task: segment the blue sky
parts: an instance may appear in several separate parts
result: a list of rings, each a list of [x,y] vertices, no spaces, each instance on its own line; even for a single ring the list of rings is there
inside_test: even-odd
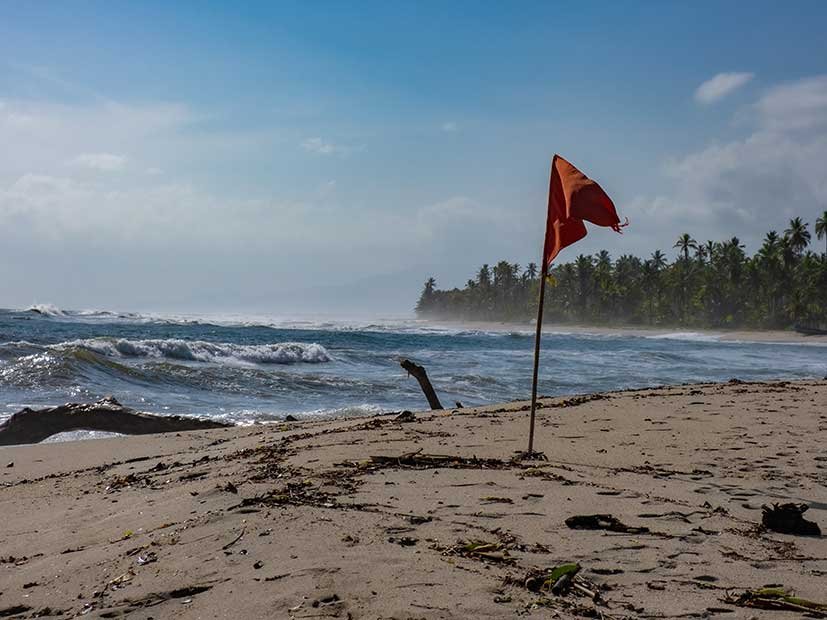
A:
[[[598,229],[560,259],[605,248],[614,255],[669,250],[681,231],[706,240],[740,236],[752,251],[767,229],[783,229],[792,214],[811,222],[827,207],[827,37],[827,4],[813,3],[472,3],[245,3],[0,3],[0,307],[49,302],[63,307],[332,314],[408,312],[424,278],[433,273],[442,285],[461,285],[484,260],[537,261],[541,242],[549,159],[559,151],[599,181],[633,223],[624,237]]]

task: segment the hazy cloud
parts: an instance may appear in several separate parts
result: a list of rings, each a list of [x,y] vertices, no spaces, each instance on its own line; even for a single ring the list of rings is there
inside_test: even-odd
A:
[[[125,156],[108,153],[86,153],[76,157],[69,162],[71,164],[101,171],[115,171],[123,169],[127,161]]]
[[[479,264],[501,257],[536,262],[542,242],[543,180],[529,201],[513,200],[515,182],[495,198],[471,178],[445,187],[422,178],[427,189],[413,194],[376,179],[374,187],[353,175],[358,163],[344,158],[359,149],[316,136],[302,140],[303,133],[286,134],[267,126],[237,131],[199,122],[190,107],[170,103],[123,104],[104,102],[70,105],[5,100],[0,107],[0,144],[14,146],[0,149],[0,264],[20,266],[19,257],[32,247],[24,268],[11,267],[17,288],[7,285],[19,305],[38,299],[77,305],[88,289],[76,283],[95,280],[99,305],[116,298],[125,306],[167,304],[190,308],[199,295],[212,304],[212,290],[221,289],[236,307],[252,300],[289,305],[293,301],[288,292],[304,286],[343,286],[358,279],[411,270],[413,280],[398,290],[415,298],[420,277],[434,272],[445,285],[461,284]],[[810,221],[827,203],[827,178],[822,169],[827,157],[827,76],[815,76],[773,87],[738,112],[740,137],[674,156],[660,171],[665,190],[627,200],[617,195],[619,210],[633,221],[623,237],[594,232],[566,258],[605,247],[620,252],[647,253],[658,247],[668,251],[676,235],[685,231],[702,238],[737,236],[753,244],[770,228],[782,229],[794,214]],[[300,173],[296,184],[220,177],[224,161],[239,169],[254,168],[265,161],[275,174]],[[271,157],[278,152],[294,153],[297,147],[319,156],[314,165],[294,168]],[[118,174],[90,174],[89,170],[120,170]],[[392,303],[406,307],[414,301],[400,298]]]
[[[401,210],[340,191],[330,177],[308,185],[303,191],[276,188],[223,190],[222,184],[184,174],[178,164],[195,157],[236,155],[248,162],[259,146],[242,135],[187,130],[192,116],[185,107],[161,104],[127,106],[118,104],[55,105],[38,102],[6,101],[0,109],[0,144],[14,144],[14,149],[0,149],[0,265],[20,265],[19,256],[33,247],[22,270],[10,266],[4,276],[9,295],[5,303],[23,305],[39,298],[76,308],[117,303],[127,307],[192,306],[199,303],[214,303],[214,287],[219,286],[233,305],[265,300],[285,305],[301,303],[288,293],[306,286],[342,286],[349,281],[409,269],[412,280],[398,283],[400,294],[415,296],[421,274],[432,269],[421,262],[452,264],[457,253],[489,252],[477,239],[494,229],[502,231],[508,220],[462,196],[423,206],[411,203]],[[310,139],[304,148],[327,155],[344,155],[354,148]],[[413,300],[389,298],[383,304],[407,308]],[[95,291],[72,283],[95,281]],[[108,172],[121,169],[123,174],[89,174],[89,170]],[[157,168],[136,164],[151,159]],[[17,117],[28,117],[31,123],[16,122]],[[420,267],[412,265],[411,256],[418,257]],[[213,159],[198,162],[209,167]]]
[[[819,75],[784,84],[773,88],[756,103],[755,108],[759,115],[759,121],[765,130],[789,131],[800,129],[824,129],[827,124],[827,75]]]
[[[353,151],[353,147],[338,145],[328,141],[326,141],[319,137],[306,138],[301,144],[301,147],[306,151],[322,155],[340,155],[349,153]]]
[[[443,123],[441,127],[442,131],[450,133],[458,131],[458,126],[456,122],[452,121],[448,121]]]
[[[755,74],[746,72],[728,72],[718,74],[701,84],[695,91],[695,98],[699,103],[707,105],[717,102],[743,86],[753,79]]]

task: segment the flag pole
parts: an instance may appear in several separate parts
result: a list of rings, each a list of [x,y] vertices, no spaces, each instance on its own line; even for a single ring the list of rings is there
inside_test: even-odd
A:
[[[551,214],[547,211],[545,234],[541,259],[540,286],[536,325],[532,387],[528,449],[525,456],[532,459],[533,453],[537,394],[540,350],[546,279],[549,263],[547,259],[549,247],[548,230]],[[551,204],[555,162],[557,158],[556,153],[552,159],[549,177],[549,191],[548,196],[549,208]]]
[[[538,313],[536,323],[533,376],[530,416],[530,426],[527,455],[530,459],[533,453],[533,445],[535,425],[535,418],[537,395],[540,346],[541,338],[545,288],[547,273],[545,250],[541,263],[542,267],[538,308]]]
[[[629,223],[620,224],[613,202],[597,184],[564,159],[555,154],[552,160],[549,182],[548,207],[543,253],[535,341],[529,436],[526,458],[544,458],[541,453],[534,453],[534,440],[539,364],[546,279],[549,266],[561,249],[583,238],[587,233],[583,220],[589,221],[596,225],[609,227],[619,233]],[[562,163],[557,167],[558,160]]]

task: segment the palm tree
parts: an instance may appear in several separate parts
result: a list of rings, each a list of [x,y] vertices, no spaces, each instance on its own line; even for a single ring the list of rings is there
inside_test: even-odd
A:
[[[432,276],[426,281],[422,292],[416,306],[416,312],[427,313],[433,310],[433,305],[435,294],[436,281]]]
[[[785,235],[779,239],[779,247],[778,251],[786,271],[790,271],[795,261],[795,252],[789,236]]]
[[[771,325],[775,324],[778,304],[778,298],[781,284],[780,277],[782,268],[781,259],[782,240],[776,231],[771,231],[766,234],[762,245],[754,257],[753,264],[759,270],[758,279],[763,282],[763,292],[766,299],[768,320]]]
[[[820,324],[827,322],[827,251],[823,255],[807,250],[811,232],[801,218],[794,218],[783,236],[770,230],[755,255],[748,257],[739,238],[700,244],[687,234],[681,234],[674,246],[679,252],[673,263],[659,249],[646,261],[626,254],[613,262],[606,250],[592,256],[581,255],[571,262],[555,265],[551,270],[557,285],[546,288],[546,312],[549,320],[647,322],[654,324],[684,324],[771,327],[784,327],[798,320]],[[523,272],[516,263],[504,260],[492,265],[483,265],[462,288],[439,290],[433,277],[426,281],[415,309],[424,317],[448,317],[477,320],[526,321],[535,315],[538,300],[539,279],[538,266],[530,262]],[[827,215],[826,211],[816,219],[813,235],[823,241],[827,234]]]
[[[796,256],[800,256],[809,243],[811,238],[807,227],[808,225],[802,221],[800,217],[796,217],[790,221],[790,226],[785,232],[785,236],[789,239],[791,247]]]
[[[477,283],[481,287],[486,289],[491,287],[491,268],[487,264],[482,266],[477,274]]]
[[[580,254],[575,261],[575,266],[577,275],[579,299],[581,310],[583,314],[582,320],[586,320],[585,313],[588,306],[592,288],[593,272],[593,257]]]
[[[689,249],[699,250],[697,242],[687,233],[683,233],[678,239],[672,248],[678,248],[683,255],[683,261],[680,267],[681,295],[681,300],[682,318],[685,323],[687,312],[687,285],[688,273],[690,264],[689,259]]]
[[[827,244],[827,210],[825,210],[820,217],[816,220],[815,229],[816,234],[818,239],[825,238],[825,243]],[[825,259],[827,259],[827,245],[825,247]]]
[[[773,230],[767,233],[762,246],[758,253],[760,257],[765,260],[769,260],[777,254],[779,247],[779,234]]]
[[[598,271],[603,274],[610,274],[612,266],[611,256],[607,250],[602,250],[595,256],[595,266]]]
[[[593,278],[597,295],[596,316],[602,320],[610,306],[610,302],[612,278],[612,261],[609,252],[605,250],[601,250],[594,258],[594,269]]]
[[[656,250],[651,257],[651,261],[652,265],[656,272],[658,272],[663,269],[667,265],[667,261],[665,256],[660,250]]]
[[[703,252],[707,261],[711,263],[719,247],[719,243],[709,240],[704,244],[699,247],[703,248]]]
[[[655,310],[654,301],[656,296],[656,292],[659,288],[659,274],[651,259],[643,261],[641,273],[641,281],[646,293],[646,299],[648,307],[649,323],[654,323]]]
[[[689,260],[689,249],[698,249],[698,243],[687,233],[683,233],[678,239],[672,248],[679,248],[683,256],[685,264],[688,264]]]

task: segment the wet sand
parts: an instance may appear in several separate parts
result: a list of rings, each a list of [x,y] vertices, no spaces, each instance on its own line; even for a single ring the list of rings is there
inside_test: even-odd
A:
[[[827,381],[676,386],[543,401],[538,414],[537,446],[549,461],[511,461],[526,444],[527,403],[417,414],[412,422],[392,417],[296,423],[0,449],[0,617],[261,618],[572,618],[586,615],[609,618],[702,617],[762,618],[795,617],[788,612],[738,608],[726,596],[768,584],[783,584],[807,599],[827,599],[827,538],[779,534],[761,529],[761,504],[802,501],[811,507],[805,516],[827,530]],[[525,588],[527,575],[568,562],[580,563],[579,588],[560,596]],[[610,514],[629,528],[625,531],[571,529],[566,519],[595,513]],[[583,591],[600,593],[597,602]]]

